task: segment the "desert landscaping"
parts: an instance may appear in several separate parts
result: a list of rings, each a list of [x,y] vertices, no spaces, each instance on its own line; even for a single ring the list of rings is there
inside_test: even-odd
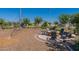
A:
[[[12,37],[10,37],[10,34],[12,30],[8,30],[0,31],[0,50],[10,50],[8,51],[13,50],[17,51],[21,50],[25,51],[25,50],[29,51],[28,50],[34,51],[38,50],[37,51],[45,50],[43,51],[48,50],[48,47],[44,44],[46,43],[38,41],[35,37],[35,35],[39,33],[39,30],[37,29],[23,29],[19,31],[18,30],[15,34],[14,32]],[[2,32],[2,33],[1,34],[1,32]],[[2,36],[3,36],[3,37],[2,38]]]
[[[79,13],[75,13],[76,12],[76,8],[73,12],[74,12],[74,15],[73,13],[69,14],[69,10],[72,10],[70,9],[54,9],[58,11],[57,16],[52,10],[55,10],[52,8],[25,8],[26,9],[22,8],[12,8],[8,9],[4,8],[5,9],[0,9],[1,16],[0,19],[0,51],[78,51],[79,49]],[[63,12],[60,10],[65,10],[63,15],[61,12]],[[54,18],[56,18],[54,19],[52,19],[52,16],[52,15],[56,17],[53,17]],[[51,11],[51,13],[49,13],[49,11],[50,9]],[[8,15],[6,14],[8,11]],[[67,12],[68,14],[65,13]],[[57,19],[58,20],[54,20],[56,19]]]

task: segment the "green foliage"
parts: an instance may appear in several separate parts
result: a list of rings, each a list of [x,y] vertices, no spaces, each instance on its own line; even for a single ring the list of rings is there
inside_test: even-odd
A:
[[[34,23],[30,23],[29,26],[30,27],[34,27],[36,25]]]
[[[40,17],[35,17],[35,23],[34,21],[35,25],[38,25],[44,20]]]
[[[74,25],[75,25],[77,33],[79,34],[79,14],[74,14],[76,15],[72,15],[71,19],[71,23]]]
[[[58,22],[56,21],[53,23],[56,25],[58,25]]]
[[[71,19],[71,23],[74,24],[79,24],[79,14],[74,14],[76,15],[72,15]]]
[[[27,18],[23,18],[22,23],[24,23],[26,26],[30,24],[30,20]]]
[[[62,14],[64,15],[60,15],[59,18],[61,24],[66,24],[69,20],[70,16],[68,15]]]
[[[42,24],[41,28],[44,28],[42,29],[49,27],[50,25],[50,23],[46,21]]]
[[[19,23],[15,22],[13,22],[13,24],[14,28],[18,28],[19,27]]]
[[[4,19],[0,18],[0,25],[3,25],[5,23]]]
[[[0,27],[3,29],[6,23],[6,21],[4,19],[0,18]]]
[[[79,51],[79,41],[77,41],[73,47],[74,47],[74,50]]]

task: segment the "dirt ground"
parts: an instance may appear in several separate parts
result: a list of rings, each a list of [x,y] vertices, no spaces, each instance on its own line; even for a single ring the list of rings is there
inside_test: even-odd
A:
[[[35,35],[39,33],[40,32],[39,29],[33,29],[29,28],[31,29],[22,29],[18,31],[19,30],[14,30],[10,29],[6,30],[8,29],[4,30],[0,30],[0,50],[3,51],[44,51],[48,50],[48,48],[44,42],[41,42],[35,38]],[[14,32],[13,33],[13,34],[10,33]]]

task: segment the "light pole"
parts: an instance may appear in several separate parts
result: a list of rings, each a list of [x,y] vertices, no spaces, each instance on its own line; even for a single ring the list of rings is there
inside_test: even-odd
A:
[[[22,14],[22,9],[20,7],[20,13],[19,20],[19,24],[21,24]]]

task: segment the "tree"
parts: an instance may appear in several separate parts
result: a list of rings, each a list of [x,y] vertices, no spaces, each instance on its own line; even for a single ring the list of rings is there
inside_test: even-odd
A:
[[[66,24],[69,20],[70,16],[68,15],[62,14],[64,15],[60,15],[59,18],[61,24]]]
[[[37,26],[43,21],[41,17],[35,17],[35,25],[37,25]]]
[[[72,15],[71,19],[71,23],[74,24],[79,24],[79,14],[74,14],[76,15]]]
[[[5,29],[10,26],[12,25],[9,25],[9,24],[6,20],[2,26],[1,24],[2,28],[6,28]]]
[[[79,34],[79,14],[74,14],[76,15],[72,15],[71,19],[71,23],[74,25],[75,25],[77,33]]]
[[[1,18],[0,19],[0,27],[3,29],[4,28],[5,20]]]
[[[42,26],[40,27],[45,28],[46,28],[50,26],[50,23],[46,21],[42,24]]]
[[[30,24],[30,20],[27,18],[23,18],[22,23],[23,23],[27,26]]]

